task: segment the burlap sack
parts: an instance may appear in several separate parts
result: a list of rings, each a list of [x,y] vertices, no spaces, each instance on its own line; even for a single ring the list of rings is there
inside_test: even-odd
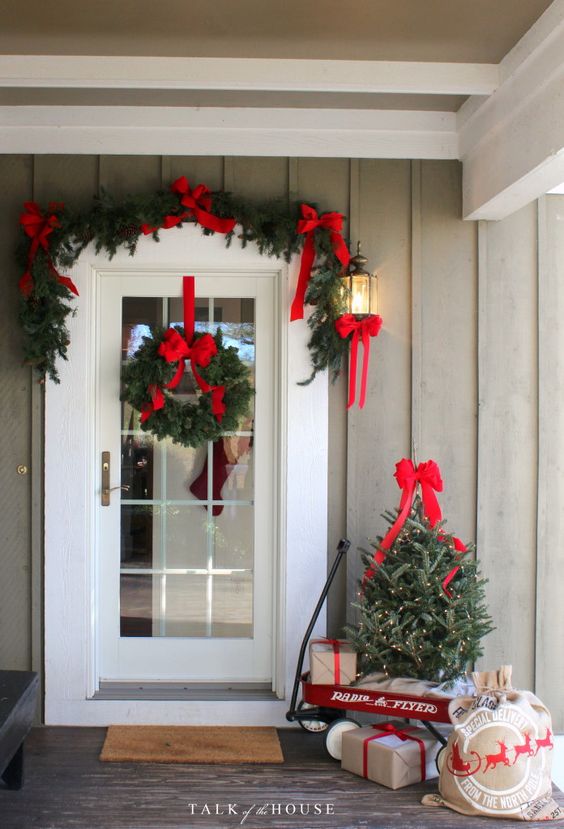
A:
[[[439,785],[440,795],[428,795],[423,798],[424,805],[445,806],[465,815],[482,815],[526,821],[564,820],[564,812],[552,798],[551,767],[553,745],[550,713],[533,693],[511,689],[511,666],[504,666],[500,671],[472,675],[477,690],[475,696],[457,697],[449,704],[449,713],[454,728],[439,759],[440,773]]]

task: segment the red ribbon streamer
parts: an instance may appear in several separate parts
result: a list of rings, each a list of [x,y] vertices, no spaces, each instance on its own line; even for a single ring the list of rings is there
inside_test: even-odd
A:
[[[327,644],[332,645],[334,657],[334,667],[335,679],[334,684],[339,685],[341,681],[341,671],[340,650],[341,640],[325,638],[311,640],[310,644]]]
[[[369,315],[361,319],[352,314],[345,314],[335,321],[335,327],[340,337],[345,339],[352,333],[349,375],[349,396],[347,408],[351,408],[355,401],[356,391],[356,382],[359,340],[362,339],[363,349],[363,360],[359,409],[363,408],[365,404],[370,351],[370,338],[378,336],[382,326],[382,318],[378,315]]]
[[[372,729],[380,729],[381,733],[366,738],[363,742],[363,777],[368,779],[368,747],[370,742],[387,736],[394,735],[403,741],[412,740],[418,744],[420,757],[420,766],[421,782],[426,781],[426,753],[424,741],[414,735],[407,733],[416,729],[412,725],[401,729],[397,729],[392,722],[381,725],[372,725]]]
[[[343,221],[343,215],[336,212],[329,212],[319,216],[314,208],[306,204],[301,204],[302,218],[297,222],[297,234],[306,234],[302,254],[300,270],[295,296],[292,302],[290,320],[303,319],[305,295],[315,257],[314,231],[319,228],[328,229],[334,254],[344,267],[348,266],[350,259],[350,254],[341,234]]]
[[[151,398],[151,401],[146,403],[142,406],[140,419],[141,423],[145,422],[154,412],[163,408],[165,404],[165,398],[161,389],[155,384],[150,384],[148,388],[148,392]]]
[[[53,211],[50,215],[44,215],[36,202],[24,202],[25,212],[20,215],[20,222],[26,235],[32,239],[29,251],[27,269],[19,281],[19,290],[24,297],[29,298],[33,290],[32,266],[40,247],[45,253],[49,270],[58,282],[78,296],[78,290],[70,278],[59,274],[54,266],[49,253],[49,244],[48,240],[54,229],[60,227],[60,221]],[[48,211],[61,210],[65,207],[62,203],[50,202],[48,206]]]
[[[158,226],[152,226],[145,223],[141,225],[141,229],[144,235],[148,235],[160,229],[169,229],[179,224],[190,215],[188,211],[184,211],[178,215],[166,215],[163,220],[162,224]]]
[[[443,591],[448,598],[452,598],[452,593],[447,589],[449,585],[461,567],[457,564],[449,573],[442,582],[442,587]],[[455,550],[460,554],[465,553],[467,549],[463,542],[458,538],[452,535],[452,540]],[[440,532],[438,536],[441,540],[446,537],[445,533]]]
[[[395,475],[398,485],[402,490],[398,516],[374,555],[374,562],[365,571],[362,582],[363,586],[374,575],[376,568],[385,560],[387,551],[391,548],[406,520],[412,507],[417,485],[420,485],[424,512],[432,528],[442,519],[442,513],[435,492],[443,491],[443,484],[439,467],[432,459],[420,464],[416,468],[411,460],[405,458],[396,464],[396,470]],[[452,595],[447,588],[459,569],[458,564],[449,573],[442,583],[443,592],[451,599]],[[458,537],[451,536],[455,549],[460,553],[466,552],[466,547]],[[442,540],[447,536],[441,530],[437,537]]]
[[[232,231],[236,223],[235,218],[220,218],[211,213],[212,201],[211,192],[207,186],[200,184],[192,190],[185,176],[181,176],[170,185],[170,190],[180,196],[180,204],[188,209],[177,215],[167,215],[160,226],[153,226],[146,224],[141,224],[141,230],[146,236],[160,229],[170,229],[189,217],[194,217],[195,221],[203,227],[212,231],[226,234]]]
[[[217,346],[212,336],[208,333],[194,340],[195,326],[195,281],[193,276],[183,276],[183,297],[184,339],[175,328],[170,327],[165,333],[163,341],[159,346],[158,353],[169,363],[178,362],[176,373],[170,382],[164,385],[168,389],[173,389],[178,386],[184,373],[186,360],[189,358],[193,375],[203,393],[211,393],[212,413],[220,424],[226,409],[224,401],[225,386],[210,386],[197,371],[197,367],[206,368],[217,353]],[[147,420],[153,412],[164,407],[165,399],[161,389],[149,386],[148,390],[153,402],[144,405],[141,416],[141,422]],[[157,392],[152,392],[151,388],[156,388]]]

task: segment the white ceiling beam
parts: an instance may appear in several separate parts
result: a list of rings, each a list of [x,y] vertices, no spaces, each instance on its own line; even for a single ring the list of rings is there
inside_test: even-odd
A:
[[[455,114],[450,112],[373,110],[283,109],[148,107],[13,106],[0,108],[0,153],[153,154],[176,155],[235,155],[453,159],[459,157]]]
[[[564,0],[555,0],[548,10],[500,64],[500,76],[503,80],[498,89],[486,100],[468,99],[457,115],[461,158],[463,162],[463,212],[466,219],[499,220],[550,190],[564,179]]]
[[[1,55],[0,60],[0,87],[49,88],[219,90],[308,92],[346,92],[403,94],[488,95],[498,86],[499,70],[497,64],[374,61],[263,59],[66,56]]]

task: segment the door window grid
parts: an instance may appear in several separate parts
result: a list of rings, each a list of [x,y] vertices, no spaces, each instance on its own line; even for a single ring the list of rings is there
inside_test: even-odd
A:
[[[157,616],[157,623],[153,622],[153,636],[167,636],[167,576],[185,576],[206,577],[206,605],[205,636],[214,636],[214,579],[247,574],[252,579],[253,567],[215,567],[215,536],[216,522],[212,512],[214,506],[229,507],[254,507],[254,500],[232,499],[213,499],[214,474],[213,459],[213,442],[207,443],[207,496],[205,500],[183,499],[170,499],[166,497],[168,486],[168,442],[154,440],[153,451],[159,457],[161,498],[141,499],[122,497],[121,504],[125,507],[131,506],[156,507],[159,511],[159,566],[129,568],[120,566],[120,576],[145,576],[159,579],[158,606],[153,608],[153,619]],[[190,509],[206,508],[208,515],[206,523],[207,559],[205,568],[191,567],[167,567],[167,527],[169,506],[179,506]],[[214,335],[222,323],[215,320],[215,298],[208,298],[208,318],[205,328]],[[177,324],[176,320],[170,321],[170,299],[162,298],[162,325],[166,328],[170,324]],[[129,428],[121,430],[122,438],[146,435],[143,431]],[[254,431],[243,430],[235,432],[226,433],[225,437],[246,437],[252,439]],[[248,313],[250,304],[254,316],[254,300],[246,300]],[[249,634],[252,638],[252,620]]]

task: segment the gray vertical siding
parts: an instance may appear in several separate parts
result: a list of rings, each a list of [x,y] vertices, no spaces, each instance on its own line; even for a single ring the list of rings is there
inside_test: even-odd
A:
[[[372,348],[367,407],[346,412],[346,376],[331,388],[329,403],[329,564],[338,539],[346,533],[353,541],[346,573],[344,568],[329,600],[328,632],[338,634],[356,591],[360,568],[356,546],[384,529],[380,512],[397,501],[398,491],[392,476],[396,460],[409,454],[414,441],[420,459],[433,458],[440,464],[446,486],[441,502],[450,527],[466,540],[477,539],[483,568],[490,581],[487,595],[499,629],[486,640],[485,666],[512,661],[517,685],[535,687],[552,707],[557,728],[564,729],[564,706],[558,692],[564,680],[564,658],[561,647],[564,609],[559,590],[562,556],[564,470],[559,443],[564,432],[558,397],[564,388],[563,295],[564,197],[548,197],[500,223],[477,225],[460,221],[460,166],[455,162],[379,160],[125,156],[0,156],[0,170],[4,193],[4,220],[0,225],[3,301],[0,307],[0,373],[6,393],[0,396],[1,519],[0,524],[0,666],[12,668],[41,667],[42,574],[41,531],[42,392],[20,360],[17,320],[17,272],[12,253],[18,237],[17,220],[24,199],[61,200],[84,206],[103,187],[117,194],[155,189],[181,175],[254,198],[284,197],[315,200],[321,208],[344,211],[353,244],[360,238],[371,267],[379,273],[379,303],[385,326]],[[15,473],[19,462],[31,467],[27,477]]]
[[[0,303],[0,374],[3,392],[0,396],[0,461],[1,478],[0,501],[2,519],[0,525],[0,666],[26,670],[31,662],[31,603],[32,599],[31,550],[31,512],[32,500],[31,475],[17,475],[17,465],[22,464],[31,467],[32,446],[31,439],[32,381],[29,369],[21,367],[20,338],[17,321],[19,271],[14,262],[13,252],[18,238],[17,220],[24,200],[32,195],[32,158],[22,156],[0,156],[0,177],[3,195],[3,213],[0,225],[0,257],[2,280],[2,299]]]

